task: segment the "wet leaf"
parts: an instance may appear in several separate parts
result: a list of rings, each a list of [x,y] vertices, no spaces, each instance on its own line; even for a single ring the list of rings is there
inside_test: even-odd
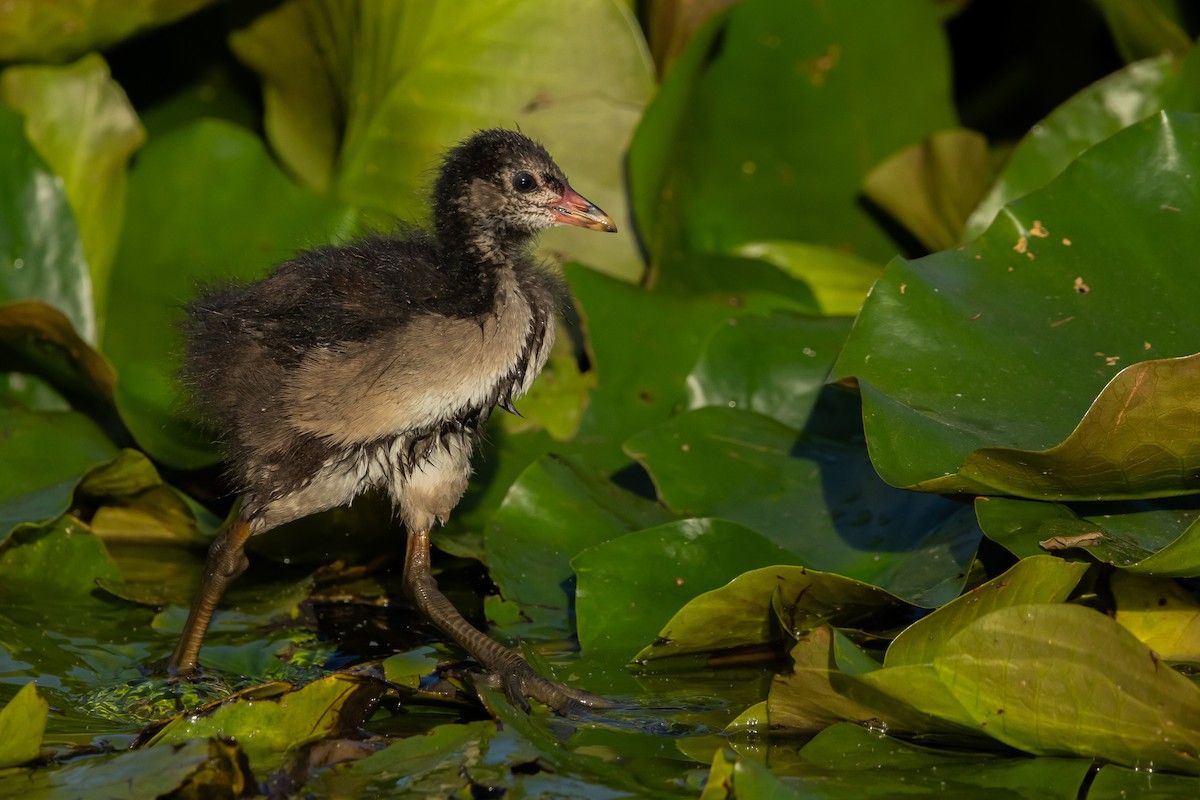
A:
[[[693,39],[645,114],[630,152],[633,205],[646,246],[666,268],[687,266],[678,253],[727,252],[748,242],[788,239],[835,246],[869,258],[884,259],[896,252],[896,245],[857,202],[862,179],[871,166],[933,132],[953,126],[946,44],[935,9],[928,3],[893,3],[884,10],[874,3],[842,2],[834,8],[811,2],[776,3],[743,2]]]
[[[796,566],[777,565],[748,571],[723,586],[693,598],[662,628],[656,639],[633,659],[638,662],[692,653],[706,652],[778,641],[785,635],[796,636],[824,623],[840,627],[856,628],[868,624],[887,624],[889,614],[907,609],[907,604],[878,588],[831,573],[823,573]],[[773,607],[786,610],[787,618],[781,621],[773,613]]]
[[[649,470],[662,501],[679,515],[723,517],[751,528],[791,554],[790,562],[876,585],[918,605],[936,606],[958,595],[979,538],[972,516],[961,506],[938,497],[922,497],[886,486],[876,475],[861,444],[832,442],[811,437],[757,414],[731,409],[703,408],[681,414],[628,440],[625,449]]]
[[[1039,499],[1159,496],[1193,491],[1200,449],[1193,440],[1194,393],[1184,389],[1200,359],[1169,359],[1192,353],[1193,306],[1182,296],[1192,281],[1181,249],[1192,230],[1192,161],[1200,159],[1200,117],[1177,113],[1146,120],[1090,150],[1051,185],[1012,204],[984,237],[969,245],[912,262],[894,260],[875,287],[835,367],[835,375],[856,377],[863,392],[865,429],[874,465],[888,483],[930,491],[1008,494]],[[1155,428],[1162,413],[1169,414],[1170,425]],[[1136,279],[1128,268],[1139,264]]]
[[[765,318],[747,317],[731,321],[710,338],[687,380],[689,409],[709,406],[739,408],[765,415],[796,428],[803,426],[824,385],[829,371],[850,328],[850,319],[840,317],[808,318],[778,313]]]
[[[117,405],[132,434],[150,455],[175,467],[193,468],[213,463],[217,457],[212,434],[200,431],[180,417],[181,394],[173,379],[180,342],[174,332],[181,306],[194,296],[198,281],[263,277],[269,266],[301,248],[326,243],[346,222],[348,212],[338,204],[299,189],[280,172],[257,139],[244,130],[219,121],[203,121],[172,132],[145,146],[130,175],[128,210],[113,278],[109,319],[103,346],[122,377],[117,386]],[[192,198],[187,204],[178,202],[180,196]]]
[[[94,344],[97,334],[91,281],[74,217],[60,181],[48,168],[25,138],[24,119],[17,113],[0,104],[0,139],[9,144],[0,150],[0,264],[0,304],[23,300],[40,300],[62,311],[83,340]]]
[[[1002,608],[977,620],[948,641],[934,662],[938,674],[982,730],[1008,745],[1034,754],[1094,756],[1118,764],[1197,773],[1200,769],[1200,687],[1166,666],[1129,632],[1099,612],[1075,605],[1027,605]]]
[[[233,38],[236,51],[267,80],[267,132],[290,167],[315,187],[331,181],[337,196],[357,206],[383,209],[401,220],[423,216],[430,170],[447,147],[482,128],[517,126],[546,145],[578,191],[611,213],[623,234],[610,237],[551,230],[543,238],[541,253],[578,261],[629,280],[641,275],[642,263],[623,202],[623,152],[653,85],[652,69],[634,19],[625,5],[607,0],[588,0],[557,8],[523,0],[501,6],[476,0],[445,9],[397,4],[363,5],[337,0],[295,0]]]
[[[7,704],[0,708],[0,770],[26,763],[35,759],[40,755],[49,707],[48,703],[38,695],[35,686],[32,682],[25,685]]]
[[[8,68],[0,76],[0,99],[24,115],[27,138],[60,179],[74,214],[90,274],[98,323],[102,329],[110,275],[125,208],[126,165],[131,155],[146,138],[136,114],[120,86],[111,78],[107,64],[99,55],[91,54],[68,66],[19,65]]]
[[[1045,603],[1060,603],[1066,600],[1089,567],[1088,563],[1072,562],[1049,556],[1034,556],[1022,560],[1002,574],[945,605],[910,626],[894,639],[887,651],[884,663],[887,667],[907,665],[931,664],[942,651],[947,641],[976,620],[998,609],[1018,605]]]
[[[213,0],[67,0],[63,2],[45,3],[40,0],[15,0],[0,18],[0,61],[60,61],[111,45],[138,31],[173,21],[203,6]]]
[[[191,715],[180,717],[167,724],[146,744],[152,748],[213,736],[236,737],[256,771],[271,765],[286,751],[359,725],[380,696],[380,684],[368,679],[359,679],[343,674],[335,674],[278,697],[265,700],[237,700],[219,706],[205,715]]]
[[[604,653],[627,661],[653,640],[659,630],[684,603],[702,593],[717,588],[747,570],[788,561],[789,554],[761,536],[735,523],[714,519],[689,519],[631,533],[580,552],[571,562],[577,575],[576,618],[580,645],[586,653]]]
[[[88,418],[74,412],[33,412],[0,405],[0,430],[5,432],[0,438],[0,542],[4,542],[15,527],[23,523],[38,523],[53,519],[68,509],[75,487],[91,468],[112,458],[117,452],[101,430]]]
[[[863,193],[908,229],[930,252],[953,247],[960,241],[970,213],[976,206],[986,189],[990,171],[986,137],[966,128],[936,132],[919,143],[899,152],[874,167],[864,180]]]

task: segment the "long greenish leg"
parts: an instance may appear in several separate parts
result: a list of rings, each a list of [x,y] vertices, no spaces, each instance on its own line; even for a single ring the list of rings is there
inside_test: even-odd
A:
[[[516,705],[527,708],[526,698],[533,698],[562,714],[579,714],[587,709],[616,707],[615,703],[599,696],[552,681],[537,673],[521,656],[498,643],[469,623],[440,591],[431,572],[429,530],[409,531],[404,571],[404,586],[419,610],[491,672],[497,683]]]
[[[218,603],[229,585],[246,570],[249,563],[244,551],[245,545],[251,534],[249,523],[240,517],[234,524],[219,535],[210,547],[201,584],[195,596],[186,622],[178,643],[168,662],[171,672],[178,676],[187,676],[195,671],[202,642]]]

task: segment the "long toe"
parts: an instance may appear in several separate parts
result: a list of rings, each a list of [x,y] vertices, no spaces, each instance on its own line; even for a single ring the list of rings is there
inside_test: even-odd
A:
[[[512,704],[529,711],[528,698],[544,704],[559,714],[572,717],[585,716],[589,711],[616,708],[620,705],[604,697],[550,680],[541,675],[526,663],[521,662],[499,671],[490,670],[481,677],[487,685],[502,690]]]

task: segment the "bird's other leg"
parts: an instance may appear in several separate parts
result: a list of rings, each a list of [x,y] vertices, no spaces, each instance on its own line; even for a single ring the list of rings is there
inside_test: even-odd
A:
[[[589,708],[610,708],[615,705],[612,701],[550,680],[537,673],[521,656],[500,644],[470,624],[440,591],[431,572],[429,530],[409,531],[403,581],[405,589],[421,612],[490,671],[511,701],[528,710],[527,698],[534,698],[562,714],[579,714]]]
[[[168,666],[172,673],[179,676],[187,676],[195,671],[202,642],[217,605],[229,585],[246,570],[249,562],[243,549],[251,534],[249,522],[241,517],[217,537],[210,547],[201,584],[195,596],[178,643],[168,662]]]

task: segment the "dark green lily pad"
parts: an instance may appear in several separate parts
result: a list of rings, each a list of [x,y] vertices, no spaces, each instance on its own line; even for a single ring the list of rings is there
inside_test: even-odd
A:
[[[712,406],[744,409],[768,416],[798,429],[803,426],[824,385],[829,371],[850,328],[850,319],[840,317],[802,317],[778,313],[765,318],[748,317],[732,320],[710,338],[687,380],[689,408]]]
[[[588,463],[600,468],[616,469],[628,461],[618,448],[626,437],[664,420],[687,403],[685,381],[710,335],[753,307],[759,314],[796,305],[795,299],[758,286],[754,275],[726,268],[730,265],[709,264],[709,292],[701,296],[685,293],[684,287],[675,287],[673,291],[646,291],[570,263],[565,271],[579,305],[596,381],[573,442],[585,452]],[[722,278],[730,284],[720,289]]]
[[[350,215],[342,205],[299,189],[284,176],[254,136],[225,122],[203,121],[176,130],[147,145],[130,174],[128,211],[113,275],[112,294],[103,348],[121,374],[116,397],[119,411],[138,442],[151,456],[177,467],[192,468],[211,464],[218,458],[212,435],[198,430],[179,417],[182,396],[173,379],[180,342],[174,332],[181,307],[195,295],[197,282],[263,276],[270,266],[303,247],[323,244],[345,229]]]
[[[1200,448],[1194,441],[1194,392],[1182,388],[1195,366],[1190,360],[1138,363],[1194,353],[1194,306],[1187,297],[1193,278],[1183,254],[1196,229],[1193,176],[1200,163],[1200,117],[1174,112],[1137,124],[1087,152],[1049,186],[1012,204],[985,236],[969,245],[912,262],[894,261],[874,288],[834,370],[839,377],[856,376],[863,393],[865,429],[873,463],[888,483],[930,491],[1010,494],[1037,499],[1081,499],[1178,494],[1193,490]],[[1171,425],[1149,431],[1145,414],[1170,412]],[[1107,384],[1111,390],[1080,420]]]
[[[0,708],[0,770],[26,763],[39,757],[49,708],[48,703],[38,695],[35,686],[32,682],[23,687],[7,704]]]
[[[631,532],[667,522],[673,515],[655,504],[623,490],[590,469],[569,460],[546,457],[535,462],[512,484],[504,501],[490,521],[484,535],[487,561],[491,576],[506,599],[517,604],[530,619],[568,627],[574,577],[569,560],[585,549]]]
[[[870,258],[888,259],[898,247],[859,203],[860,185],[870,167],[897,151],[956,123],[950,100],[947,47],[940,21],[930,4],[845,2],[833,7],[813,2],[776,3],[753,0],[740,4],[695,36],[646,113],[630,150],[631,195],[646,248],[668,267],[687,267],[678,252],[727,252],[747,242],[786,239],[833,245]]]
[[[1105,77],[1074,95],[1031,129],[1016,147],[987,195],[972,213],[962,238],[966,241],[983,234],[996,218],[1005,204],[1036,190],[1058,175],[1085,150],[1162,109],[1165,103],[1179,91],[1179,63],[1172,57],[1164,56],[1133,63]],[[1175,102],[1172,107],[1182,110],[1196,110],[1185,103]],[[1200,54],[1192,53],[1191,62],[1200,59]],[[1189,75],[1186,82],[1194,84],[1194,76]]]
[[[980,618],[946,642],[933,664],[938,674],[983,731],[1012,747],[1040,755],[1076,755],[1096,757],[1121,765],[1200,774],[1200,686],[1159,662],[1149,649],[1126,630],[1101,613],[1076,605],[1028,605],[1003,608]]]
[[[716,588],[748,570],[788,561],[789,554],[765,538],[737,524],[717,519],[688,519],[632,533],[579,552],[571,563],[577,575],[576,600],[576,620],[580,645],[586,653],[603,653],[627,661],[652,641],[659,630],[684,603],[702,593]]]
[[[0,405],[0,429],[7,434],[0,438],[0,543],[7,538],[16,525],[49,521],[68,509],[76,486],[90,469],[115,457],[116,449],[100,429],[88,418],[75,412],[33,412]]]
[[[1100,769],[1088,790],[1087,800],[1124,800],[1135,797],[1141,800],[1174,800],[1200,795],[1200,778],[1166,773],[1159,770],[1145,769],[1136,770],[1109,764]]]
[[[11,67],[0,74],[0,99],[24,115],[26,133],[34,147],[61,180],[74,214],[91,278],[93,297],[99,325],[103,328],[110,274],[125,209],[126,166],[131,155],[146,138],[135,112],[120,86],[112,78],[102,57],[92,53],[73,64],[64,66],[20,65]]]
[[[804,436],[800,432],[757,414],[732,409],[704,408],[681,414],[628,440],[626,450],[647,468],[664,503],[678,514],[722,517],[743,524],[790,552],[793,563],[871,583],[916,604],[932,608],[953,598],[960,590],[980,536],[968,508],[939,497],[917,495],[888,487],[876,475],[860,442],[841,443]]]

